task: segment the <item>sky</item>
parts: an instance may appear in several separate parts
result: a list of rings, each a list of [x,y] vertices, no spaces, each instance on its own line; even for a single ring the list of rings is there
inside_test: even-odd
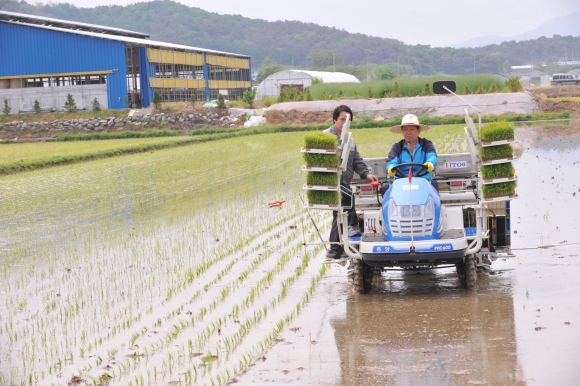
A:
[[[515,36],[534,29],[543,23],[559,17],[580,11],[580,1],[576,0],[407,0],[400,1],[378,0],[244,0],[179,0],[180,3],[220,14],[234,14],[271,21],[282,20],[294,20],[339,28],[350,32],[397,39],[407,44],[419,44],[435,46],[449,46],[477,37],[492,35],[506,37]],[[100,5],[125,5],[137,2],[133,0],[53,0],[53,2],[67,2],[80,7],[92,7]]]

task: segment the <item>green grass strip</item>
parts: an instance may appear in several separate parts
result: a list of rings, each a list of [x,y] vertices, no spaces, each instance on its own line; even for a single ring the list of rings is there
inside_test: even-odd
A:
[[[307,198],[309,203],[312,204],[333,205],[337,205],[339,197],[338,192],[333,191],[329,191],[307,190]]]
[[[510,163],[506,163],[490,165],[486,165],[482,166],[481,170],[483,178],[486,179],[504,178],[512,176],[513,171],[513,167],[511,161]]]
[[[496,184],[482,185],[482,191],[485,198],[490,198],[504,196],[510,196],[515,194],[516,182],[512,181],[508,182]]]
[[[482,127],[481,132],[481,139],[484,141],[498,141],[502,140],[513,139],[515,135],[513,125],[506,121],[501,121],[487,124]]]
[[[79,141],[102,140],[118,139],[137,138],[164,137],[169,137],[182,135],[183,132],[176,130],[159,129],[157,130],[147,130],[142,132],[130,131],[99,133],[77,134],[62,134],[53,136],[59,141]]]
[[[15,162],[0,165],[0,175],[5,174],[10,174],[55,166],[75,163],[124,155],[158,150],[223,139],[252,135],[257,134],[262,134],[257,130],[248,130],[242,132],[224,133],[213,135],[190,137],[173,141],[169,141],[157,144],[150,144],[121,148],[91,153],[68,156],[60,156],[43,159]]]
[[[311,131],[322,131],[330,127],[330,123],[314,125],[290,125],[286,124],[267,126],[266,125],[251,129],[237,128],[196,129],[191,131],[191,136],[239,132],[242,131],[259,129],[259,133],[263,134],[270,133],[288,132]],[[512,122],[527,121],[538,121],[560,119],[568,119],[570,115],[568,111],[560,113],[552,113],[520,115],[490,116],[486,116],[482,117],[482,123],[486,123],[502,121]],[[350,124],[350,129],[385,128],[401,124],[402,118],[397,117],[389,121],[376,121],[369,119],[356,120]],[[421,124],[432,125],[465,124],[464,116],[438,117],[423,116],[419,118]]]
[[[311,132],[304,134],[303,138],[304,142],[304,146],[307,148],[328,149],[335,149],[338,143],[338,138],[334,135],[329,133],[321,132],[315,131],[317,132]]]
[[[483,161],[513,157],[513,149],[511,145],[500,145],[498,146],[483,147],[481,152]]]
[[[334,173],[314,172],[308,172],[307,174],[306,181],[308,185],[316,185],[337,186],[338,184],[338,174]]]

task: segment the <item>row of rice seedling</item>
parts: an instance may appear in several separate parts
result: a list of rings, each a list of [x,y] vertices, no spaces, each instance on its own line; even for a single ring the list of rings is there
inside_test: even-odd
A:
[[[489,74],[477,74],[475,75],[469,75],[448,77],[444,76],[434,76],[415,78],[398,78],[386,81],[353,83],[325,83],[312,85],[310,89],[314,100],[348,98],[380,98],[400,96],[407,97],[419,95],[424,95],[428,84],[427,95],[433,94],[431,89],[433,82],[440,80],[452,79],[456,82],[457,88],[457,93],[461,94],[477,92],[481,85],[482,93],[495,92],[508,92],[509,89],[497,76]],[[399,90],[396,89],[395,82],[396,82]]]
[[[170,137],[183,135],[183,132],[179,130],[157,129],[150,129],[143,131],[124,131],[114,132],[92,133],[81,133],[77,134],[69,133],[56,135],[55,138],[59,141],[82,141],[105,140],[132,138]]]
[[[81,142],[55,142],[15,143],[2,147],[0,154],[0,164],[4,164],[21,161],[27,161],[43,159],[47,159],[53,157],[61,157],[78,155],[118,149],[133,146],[138,146],[159,143],[168,140],[175,140],[168,138],[137,138],[133,139],[118,139],[106,141],[98,141],[89,143]]]
[[[217,332],[222,326],[238,325],[231,320],[254,320],[245,333],[253,334],[260,322],[280,311],[280,303],[302,273],[303,260],[278,260],[290,246],[289,240],[301,237],[295,231],[279,239],[274,235],[276,228],[298,220],[302,210],[299,198],[303,176],[299,170],[302,161],[295,151],[301,147],[302,133],[286,133],[273,135],[238,138],[163,151],[102,160],[16,175],[0,176],[0,234],[0,344],[12,359],[0,361],[0,373],[9,375],[2,384],[17,384],[31,377],[40,383],[63,382],[57,375],[82,375],[99,383],[105,364],[115,370],[108,375],[152,379],[156,367],[158,379],[168,379],[160,373],[163,368],[182,372],[186,368],[211,368],[213,361],[221,369],[231,365],[225,354],[225,336],[231,349],[241,350],[248,338],[241,340]],[[201,350],[214,352],[219,345],[224,362],[211,360],[202,366],[199,357],[184,362],[180,353]],[[362,154],[378,141],[371,134],[381,134],[382,130],[361,130],[354,134]],[[283,198],[288,202],[281,208],[269,209],[266,202]],[[196,332],[190,346],[185,332],[191,328]],[[151,368],[140,356],[159,364]],[[277,286],[280,290],[274,295],[265,289]],[[320,222],[328,221],[328,213],[321,213]],[[261,267],[269,267],[265,274],[257,274]],[[197,303],[200,308],[187,308]]]

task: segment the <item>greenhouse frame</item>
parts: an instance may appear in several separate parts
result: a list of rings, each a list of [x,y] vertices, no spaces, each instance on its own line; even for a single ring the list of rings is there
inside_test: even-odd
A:
[[[349,74],[338,72],[328,72],[299,70],[285,70],[273,74],[264,79],[257,88],[256,94],[259,100],[265,96],[276,98],[279,96],[281,91],[288,87],[292,87],[302,91],[316,82],[327,83],[361,83],[355,76]]]

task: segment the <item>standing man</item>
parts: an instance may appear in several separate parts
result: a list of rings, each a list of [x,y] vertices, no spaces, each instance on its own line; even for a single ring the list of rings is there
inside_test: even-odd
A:
[[[417,163],[424,164],[427,168],[427,173],[424,178],[431,181],[434,188],[438,191],[438,182],[432,179],[432,172],[437,164],[437,155],[433,143],[429,140],[419,137],[420,133],[429,129],[429,126],[420,124],[418,118],[412,114],[408,114],[403,117],[401,125],[390,127],[391,132],[403,134],[403,139],[393,145],[388,155],[387,163],[386,167],[389,175],[395,177],[395,172],[392,170],[394,166],[404,163]],[[401,172],[407,176],[409,167],[401,167]],[[419,166],[413,166],[413,172],[418,172]]]
[[[360,177],[370,182],[378,181],[377,177],[369,173],[367,166],[358,152],[354,141],[352,141],[348,157],[346,170],[343,172],[340,183],[341,193],[341,206],[350,207],[347,211],[348,213],[348,236],[353,237],[361,235],[356,214],[354,198],[350,185],[354,172],[358,173]],[[351,109],[345,105],[340,105],[333,111],[333,126],[324,131],[333,134],[340,140],[343,126],[346,122],[348,113],[352,121],[353,114]],[[339,242],[339,237],[337,221],[337,211],[333,211],[333,221],[329,239],[330,243]],[[340,259],[342,254],[338,254],[343,248],[337,244],[330,244],[330,248],[327,250],[326,257],[332,259]],[[350,195],[343,193],[347,191]]]

